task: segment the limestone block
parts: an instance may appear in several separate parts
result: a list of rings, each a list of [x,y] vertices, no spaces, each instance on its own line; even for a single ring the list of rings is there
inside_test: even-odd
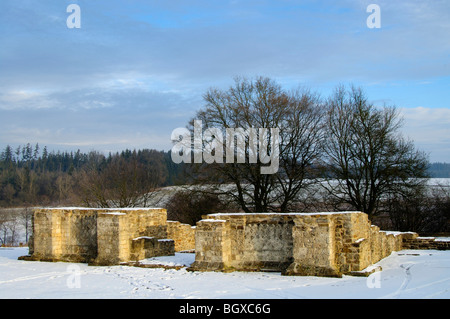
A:
[[[167,227],[166,210],[158,208],[132,208],[116,209],[64,207],[62,208],[43,208],[34,210],[33,223],[32,249],[27,259],[32,260],[83,262],[104,265],[111,265],[129,261],[133,253],[133,246],[132,239],[141,236],[149,236],[157,239],[167,239]],[[174,245],[173,241],[161,242],[153,249],[154,253],[173,253],[170,247]]]
[[[336,259],[335,234],[335,219],[333,215],[327,214],[320,214],[314,215],[312,214],[304,215],[298,214],[294,220],[295,224],[293,228],[293,263],[283,273],[287,275],[336,276],[340,276],[340,271]]]
[[[195,235],[195,249],[196,253],[195,260],[189,269],[192,270],[225,270],[229,267],[231,251],[230,240],[230,223],[225,220],[206,219],[198,222],[197,225]]]
[[[175,251],[177,252],[181,251],[194,250],[195,248],[195,231],[196,227],[194,227],[188,224],[183,224],[177,221],[167,221],[167,238],[173,239],[175,243]]]

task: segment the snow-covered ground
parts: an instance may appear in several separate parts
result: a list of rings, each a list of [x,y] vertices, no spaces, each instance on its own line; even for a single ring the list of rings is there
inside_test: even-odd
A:
[[[219,298],[224,299],[255,299],[352,298],[399,298],[403,299],[418,298],[427,298],[450,299],[450,251],[422,250],[407,250],[396,252],[376,264],[382,267],[382,271],[374,274],[367,278],[346,276],[341,278],[297,277],[280,276],[280,273],[244,272],[223,273],[207,272],[190,272],[185,269],[142,268],[126,266],[114,266],[108,267],[90,266],[86,264],[35,262],[17,260],[18,256],[27,255],[27,248],[0,248],[0,298],[151,298],[168,299],[172,298],[195,299]],[[180,265],[188,265],[194,261],[194,254],[178,253],[174,256],[160,257],[144,261],[148,264],[157,263],[173,266]]]

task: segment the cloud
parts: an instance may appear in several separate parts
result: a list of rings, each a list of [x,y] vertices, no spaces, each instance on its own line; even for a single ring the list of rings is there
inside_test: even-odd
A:
[[[223,78],[244,73],[268,73],[279,77],[292,76],[304,77],[312,81],[350,78],[379,79],[432,76],[442,76],[448,69],[443,68],[443,62],[448,56],[449,44],[445,39],[450,30],[444,14],[449,8],[445,2],[418,2],[394,4],[381,0],[383,27],[380,31],[369,30],[366,26],[365,2],[343,2],[347,6],[340,6],[327,2],[253,1],[214,5],[204,1],[149,4],[138,0],[134,7],[124,2],[81,2],[83,27],[78,30],[66,29],[64,5],[56,6],[44,0],[36,14],[33,10],[17,9],[7,0],[11,9],[4,14],[8,19],[2,23],[21,36],[20,41],[5,32],[2,37],[7,48],[1,56],[7,71],[11,69],[9,81],[0,76],[0,83],[8,85],[18,84],[41,85],[86,85],[107,79],[117,72],[134,71],[161,78],[170,78],[174,84]],[[37,31],[33,29],[33,20],[38,25]]]
[[[417,148],[430,154],[430,160],[433,162],[437,161],[444,162],[450,162],[450,108],[435,108],[418,107],[414,108],[406,108],[400,109],[404,119],[404,124],[403,131],[405,135],[414,141]]]
[[[0,110],[23,109],[31,108],[34,109],[50,108],[55,106],[55,103],[49,99],[47,95],[37,91],[32,91],[22,90],[20,91],[12,91],[8,92],[0,93]]]
[[[155,116],[150,112],[128,112],[120,109],[58,110],[28,110],[28,116],[23,116],[23,112],[9,110],[4,112],[0,120],[0,145],[12,144],[37,143],[41,145],[54,146],[58,149],[57,145],[64,149],[70,148],[75,150],[79,148],[85,150],[95,149],[99,151],[118,151],[128,148],[134,149],[152,148],[169,150],[171,145],[170,134],[173,129],[185,124],[185,119],[165,119],[160,116]]]
[[[382,10],[382,29],[368,30],[366,6],[373,1],[290,1],[216,1],[196,0],[187,2],[182,0],[160,1],[77,1],[81,8],[82,29],[66,28],[66,6],[74,1],[1,0],[0,8],[0,142],[26,141],[38,137],[46,142],[86,145],[123,144],[147,140],[161,144],[174,128],[185,125],[202,103],[202,94],[211,86],[228,87],[236,75],[266,75],[292,87],[302,83],[325,90],[339,82],[352,82],[370,86],[370,99],[390,101],[401,106],[436,105],[447,107],[449,82],[450,23],[448,19],[450,4],[447,0],[425,1],[377,1]],[[417,85],[389,85],[408,81],[430,82],[434,90],[417,89]],[[414,129],[409,129],[416,139],[425,143],[424,138],[433,139],[431,133],[418,134]],[[405,115],[412,116],[410,125],[421,125],[410,112]],[[432,152],[444,153],[436,145]],[[426,132],[436,131],[431,126]]]
[[[0,145],[5,145],[9,143],[22,144],[30,142],[38,142],[42,145],[57,147],[89,150],[94,148],[100,151],[119,151],[126,148],[153,148],[169,150],[171,146],[170,134],[173,129],[185,126],[190,118],[194,116],[193,109],[198,107],[196,99],[174,89],[169,91],[165,86],[158,90],[151,90],[147,79],[135,80],[123,76],[100,84],[96,87],[43,93],[39,92],[14,92],[0,95]]]

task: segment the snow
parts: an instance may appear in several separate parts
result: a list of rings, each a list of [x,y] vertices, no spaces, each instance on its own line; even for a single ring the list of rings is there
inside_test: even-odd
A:
[[[79,210],[84,211],[82,210],[89,211],[97,210],[100,211],[118,211],[116,210],[125,211],[137,211],[145,209],[146,210],[159,210],[164,208],[152,207],[144,207],[146,208],[140,207],[136,207],[116,208],[98,208],[78,207],[34,207],[37,208],[47,209],[56,210]]]
[[[90,298],[113,299],[123,298],[194,299],[317,299],[350,298],[354,299],[393,298],[409,299],[420,298],[450,299],[450,251],[424,250],[405,250],[393,253],[368,269],[383,269],[367,277],[345,276],[338,278],[283,276],[279,273],[251,272],[234,272],[230,273],[212,272],[191,272],[184,269],[145,268],[126,266],[90,266],[80,263],[53,263],[16,260],[29,252],[27,248],[0,248],[0,298],[53,298],[58,299],[73,298],[77,299]],[[141,261],[141,263],[189,266],[194,260],[194,253],[176,253],[175,256],[157,257]]]
[[[272,216],[284,216],[282,215],[290,216],[294,216],[298,215],[303,216],[307,216],[328,215],[332,215],[339,214],[337,215],[346,214],[351,214],[357,212],[355,211],[342,211],[338,212],[324,212],[302,213],[298,212],[282,213],[265,212],[261,213],[255,213],[253,214],[258,214]],[[240,212],[242,213],[222,213],[208,214],[207,216],[219,217],[222,216],[247,216],[250,214],[248,213],[244,213]]]
[[[158,265],[173,266],[171,267],[178,266],[187,267],[191,265],[195,260],[195,254],[191,253],[175,253],[175,256],[166,256],[156,257],[145,259],[140,261],[141,264],[148,265]]]
[[[218,219],[204,219],[200,220],[201,222],[214,223],[222,223],[227,222],[226,220]]]
[[[136,241],[142,239],[153,239],[154,237],[145,236],[141,236],[141,237],[134,238],[133,241]]]
[[[384,232],[387,235],[393,235],[394,237],[404,234],[414,234],[414,232],[408,232],[392,231],[385,231],[381,230],[380,232]]]

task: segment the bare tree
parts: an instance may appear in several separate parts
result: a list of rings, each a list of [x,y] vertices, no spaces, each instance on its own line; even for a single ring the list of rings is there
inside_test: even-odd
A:
[[[80,184],[82,191],[82,200],[87,206],[94,207],[147,207],[155,196],[155,192],[165,178],[166,170],[163,164],[163,155],[156,152],[152,158],[146,163],[140,162],[136,156],[132,155],[128,158],[119,155],[113,156],[105,166],[99,170],[97,167],[86,168],[80,175]]]
[[[368,102],[362,90],[354,87],[347,91],[342,85],[328,101],[326,160],[326,166],[329,179],[324,185],[330,199],[334,200],[336,206],[344,204],[344,209],[349,206],[366,213],[370,216],[378,213],[381,201],[387,199],[388,194],[411,193],[412,189],[423,186],[426,181],[428,161],[425,154],[416,150],[413,143],[404,139],[399,133],[401,122],[396,107],[389,107],[377,108]]]
[[[178,191],[173,195],[171,197],[166,205],[168,217],[171,220],[175,220],[192,225],[195,225],[202,217],[202,215],[224,212],[229,207],[223,202],[222,202],[218,195],[209,193],[195,188],[191,188]]]
[[[7,223],[9,220],[9,215],[7,210],[5,209],[0,209],[0,246],[5,245],[7,241],[7,236],[8,230]]]
[[[277,181],[277,185],[276,189],[278,192],[277,198],[280,203],[280,211],[298,210],[299,206],[299,192],[304,192],[311,186],[317,184],[318,168],[318,164],[323,152],[324,134],[324,114],[322,104],[318,95],[308,90],[294,91],[290,96],[289,110],[280,131],[281,136],[280,155],[280,172],[276,175]]]
[[[25,207],[20,210],[19,215],[20,218],[25,231],[25,242],[28,242],[32,228],[32,223],[33,209],[30,207]]]
[[[0,212],[0,245],[8,245],[13,246],[17,244],[18,228],[18,220],[14,209],[2,209]]]
[[[6,184],[8,185],[4,186],[1,192],[2,197],[5,201],[7,205],[11,205],[13,202],[16,191],[12,185],[10,184]]]
[[[56,179],[55,183],[56,185],[58,197],[58,203],[60,204],[66,200],[71,196],[72,190],[72,184],[73,182],[71,176],[70,176],[66,174],[60,174]]]
[[[410,193],[403,192],[403,193],[390,196],[386,203],[393,229],[403,231],[414,231],[423,234],[433,234],[441,232],[448,232],[450,229],[450,191],[447,186],[441,185],[428,185],[425,187],[412,189]]]
[[[306,89],[288,92],[270,78],[259,77],[255,79],[236,78],[234,85],[227,90],[210,89],[204,96],[206,104],[197,114],[190,124],[190,129],[194,131],[195,120],[200,120],[206,129],[216,128],[227,140],[222,147],[228,152],[219,151],[219,161],[198,166],[202,169],[196,171],[197,179],[202,178],[208,183],[216,182],[216,188],[210,190],[217,194],[225,194],[236,202],[246,212],[287,211],[295,209],[295,202],[300,191],[304,189],[315,175],[313,170],[320,155],[323,138],[322,122],[323,116],[319,96]],[[279,169],[271,174],[262,174],[262,168],[268,164],[259,158],[251,160],[255,152],[261,152],[261,140],[268,138],[267,153],[273,155],[277,146],[277,158]],[[246,145],[244,150],[227,147],[231,142],[234,146],[234,137],[243,139]],[[279,133],[278,138],[271,130],[265,137],[262,129],[277,128]],[[252,148],[252,138],[259,141],[258,147]],[[234,187],[223,187],[223,183],[231,183]],[[207,138],[203,137],[203,146],[208,143]],[[235,161],[227,160],[231,154]],[[241,134],[234,135],[229,132]]]

